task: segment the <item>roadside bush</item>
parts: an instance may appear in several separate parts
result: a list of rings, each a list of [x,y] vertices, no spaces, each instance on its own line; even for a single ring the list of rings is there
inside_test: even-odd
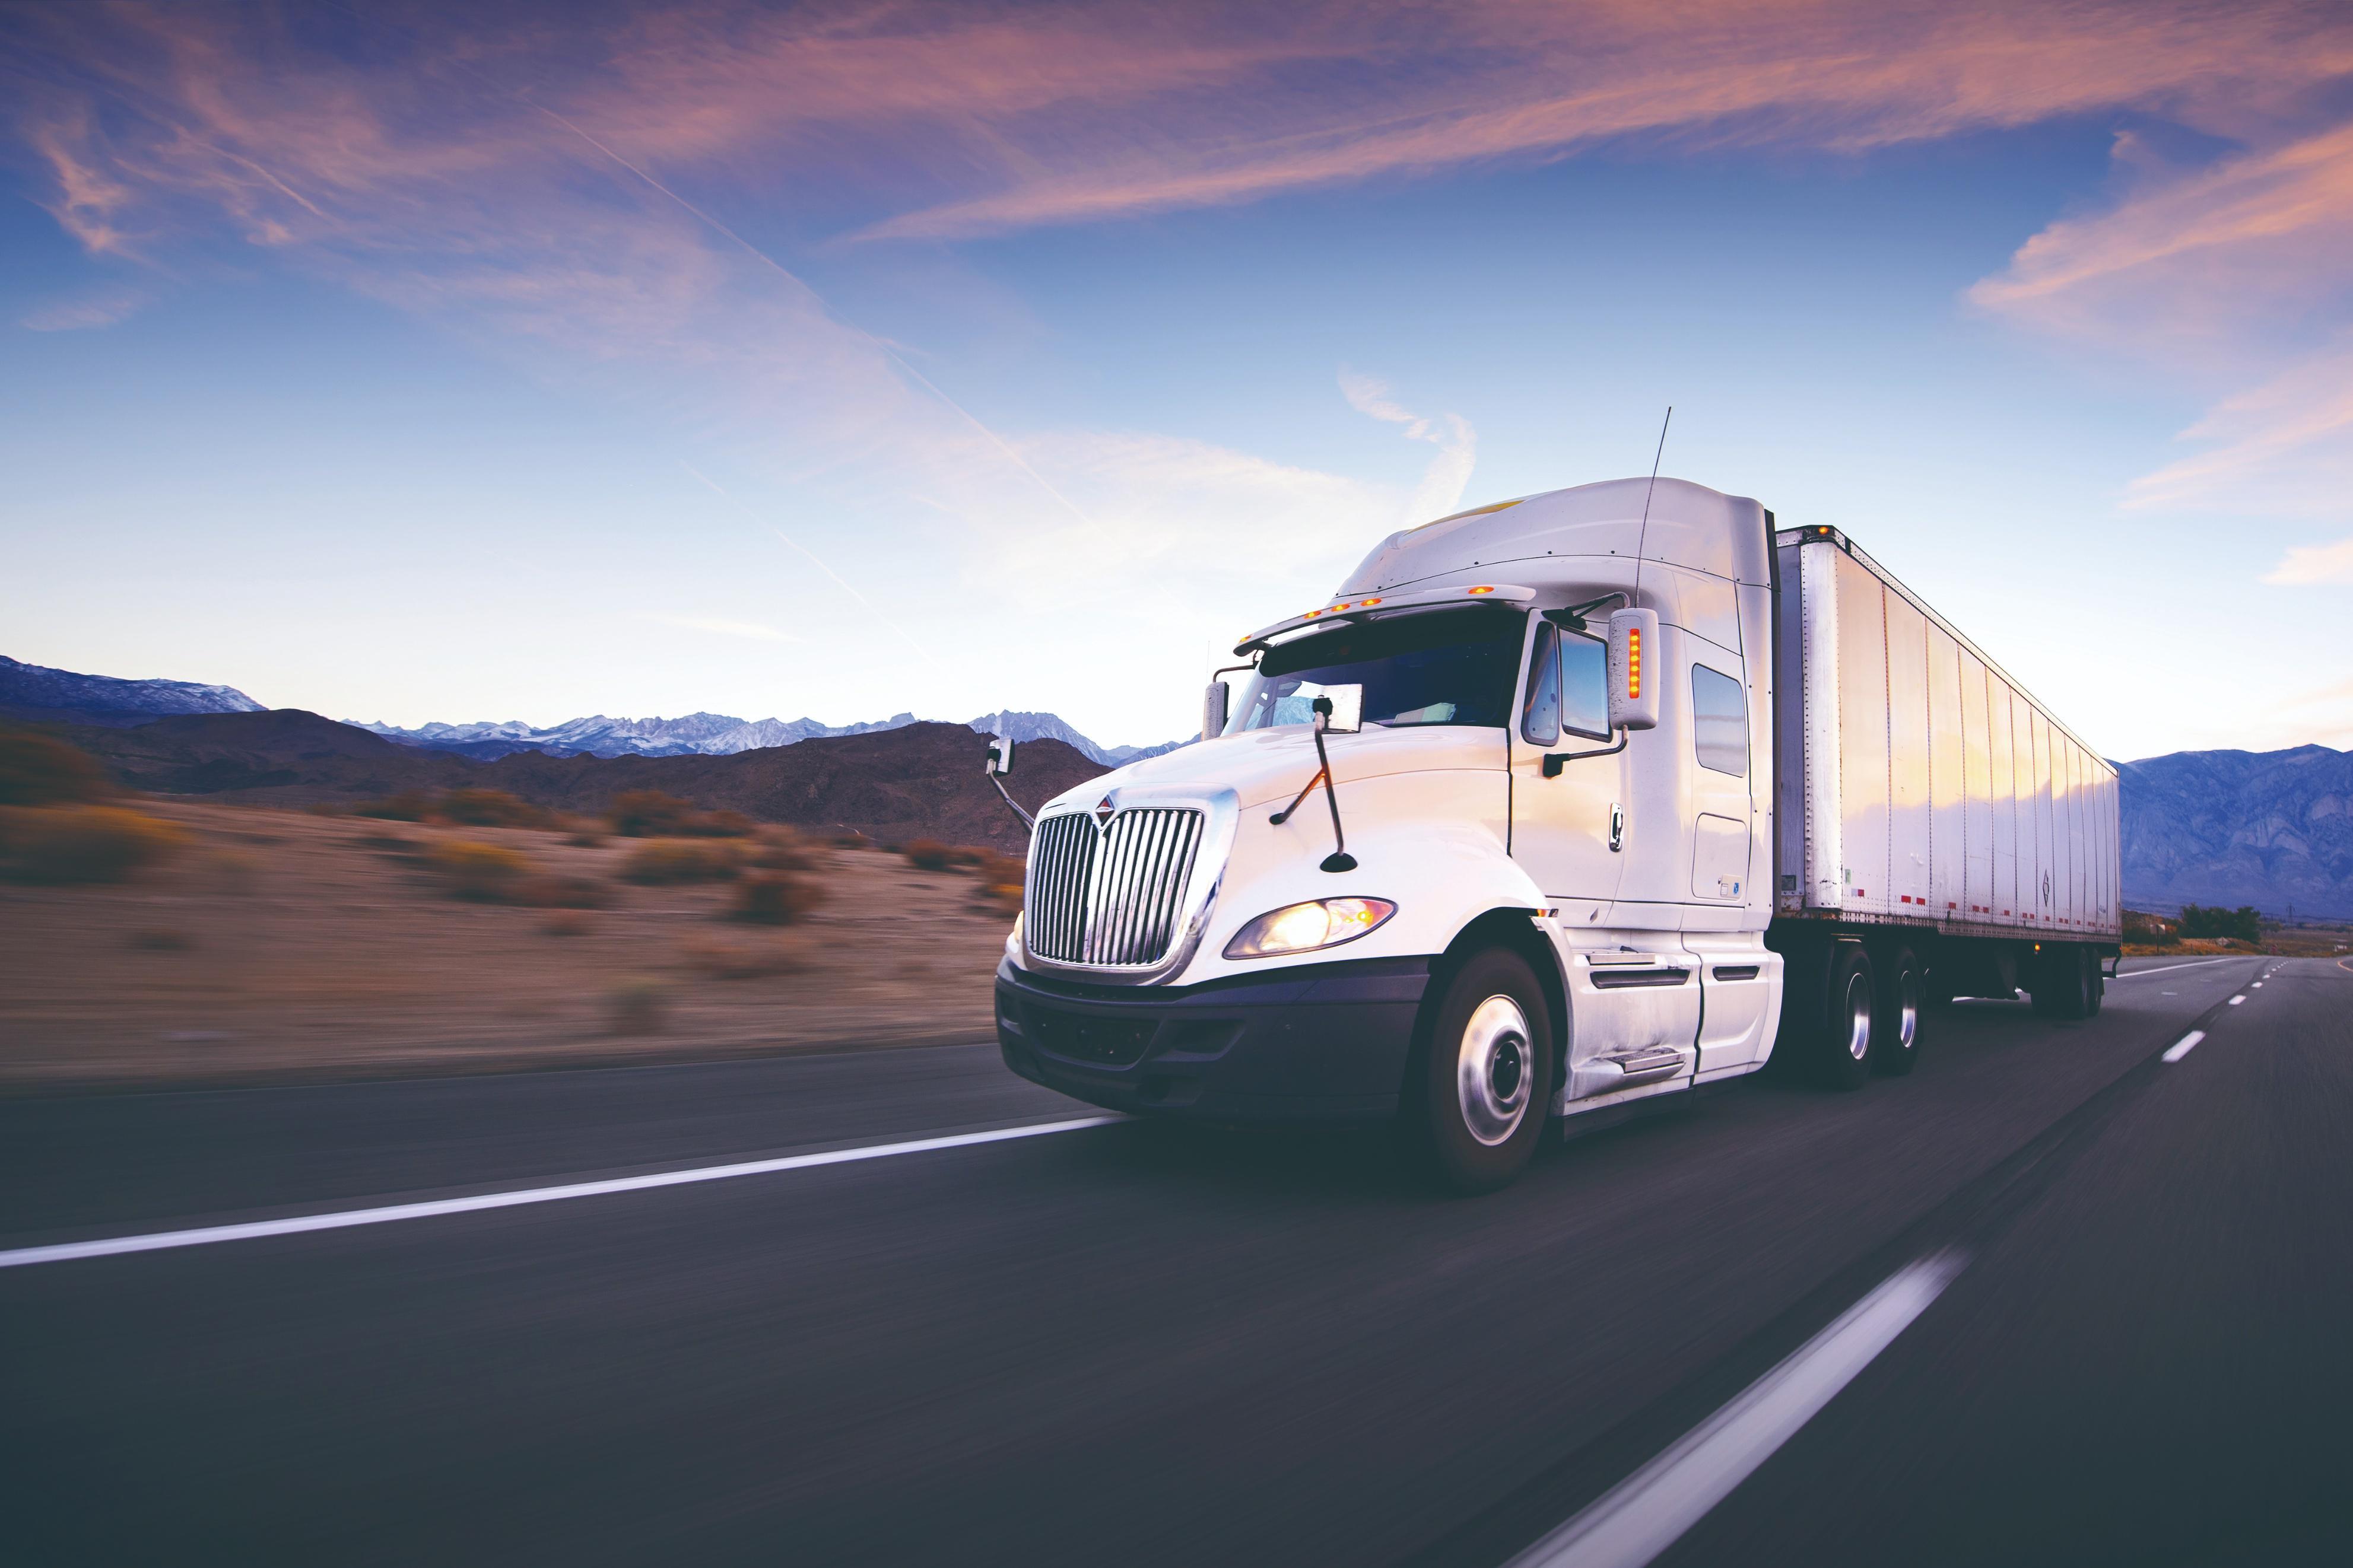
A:
[[[449,823],[461,826],[530,828],[546,826],[551,816],[546,810],[503,791],[483,788],[461,788],[445,791],[434,807],[437,815]]]
[[[979,885],[974,899],[975,906],[1008,916],[1018,912],[1023,906],[1026,862],[1023,858],[984,850],[975,869]]]
[[[106,782],[106,770],[84,749],[23,729],[0,729],[0,806],[50,806],[108,797],[114,790]]]
[[[629,881],[649,885],[658,885],[723,880],[736,877],[740,866],[733,847],[686,839],[662,839],[649,842],[631,853],[620,874]]]
[[[518,879],[506,895],[505,901],[524,907],[552,909],[582,910],[601,908],[607,900],[609,890],[607,884],[594,878],[565,874],[534,873]]]
[[[470,840],[452,839],[433,846],[426,857],[426,866],[451,896],[478,901],[506,902],[523,885],[531,871],[528,859],[513,848]]]
[[[411,788],[399,791],[390,795],[365,802],[353,808],[354,815],[372,818],[412,822],[425,822],[433,815],[435,804],[431,792]]]
[[[617,1035],[643,1035],[661,1032],[667,1023],[670,989],[659,980],[640,975],[617,981],[606,993],[607,1023],[610,1032]]]
[[[682,836],[700,813],[692,804],[657,789],[626,791],[614,797],[607,814],[613,832],[622,837],[654,837]]]
[[[698,836],[710,837],[749,837],[755,832],[757,826],[750,817],[740,812],[728,808],[721,808],[700,816],[689,826],[688,831]]]
[[[797,923],[824,903],[828,892],[823,884],[811,877],[777,871],[748,879],[739,884],[732,917],[737,921],[765,925],[782,925]]]
[[[189,835],[175,825],[126,807],[80,805],[0,810],[0,850],[9,877],[16,881],[58,885],[119,881],[176,853],[187,844]]]
[[[747,864],[759,869],[783,871],[810,871],[818,868],[818,858],[814,849],[801,836],[789,827],[772,826],[760,830],[747,859]]]
[[[2179,929],[2182,935],[2194,938],[2224,938],[2256,942],[2261,941],[2261,916],[2253,906],[2242,906],[2234,910],[2186,904],[2181,910]]]
[[[2121,941],[2130,943],[2157,946],[2177,945],[2180,938],[2175,923],[2155,914],[2128,910],[2122,913]]]
[[[855,830],[848,830],[831,837],[830,843],[834,847],[855,850],[875,847],[874,840],[863,834]]]
[[[948,870],[954,863],[954,852],[949,847],[930,839],[918,839],[908,844],[902,851],[905,858],[915,868],[930,871]]]
[[[27,731],[0,728],[0,805],[33,806],[101,800],[113,793],[104,769],[93,757],[69,743]]]

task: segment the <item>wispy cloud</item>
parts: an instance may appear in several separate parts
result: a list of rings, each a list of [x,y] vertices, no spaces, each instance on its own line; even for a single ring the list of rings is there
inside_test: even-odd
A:
[[[149,303],[150,296],[145,290],[125,288],[103,289],[39,305],[20,318],[20,325],[30,331],[46,332],[91,330],[114,325],[131,317]]]
[[[2262,580],[2268,584],[2281,585],[2330,585],[2353,586],[2353,537],[2328,544],[2290,547],[2284,559]],[[2343,688],[2343,694],[2353,697],[2353,682]]]
[[[756,641],[784,643],[803,643],[807,640],[766,625],[719,617],[656,614],[645,614],[638,618],[649,622],[711,635]]]
[[[1396,403],[1386,382],[1343,367],[1338,372],[1339,389],[1352,407],[1379,421],[1404,426],[1403,435],[1409,439],[1431,443],[1439,448],[1399,520],[1408,526],[1448,514],[1458,509],[1476,462],[1476,433],[1466,420],[1451,413],[1430,418],[1413,414]]]

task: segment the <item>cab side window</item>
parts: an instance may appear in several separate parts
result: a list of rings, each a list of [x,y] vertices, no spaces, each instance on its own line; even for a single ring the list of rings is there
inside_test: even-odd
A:
[[[1746,775],[1747,757],[1747,726],[1744,691],[1738,680],[1696,663],[1692,668],[1694,733],[1696,760],[1702,767],[1739,777]]]

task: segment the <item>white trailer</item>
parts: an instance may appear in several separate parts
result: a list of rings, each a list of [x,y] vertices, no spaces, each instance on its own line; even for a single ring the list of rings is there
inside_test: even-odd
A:
[[[2094,1012],[2118,934],[2116,775],[1979,650],[1833,529],[1779,530],[1759,503],[1666,478],[1592,484],[1479,507],[1384,539],[1329,601],[1239,640],[1240,688],[1210,687],[1201,742],[1119,769],[1049,802],[1036,816],[1024,909],[997,976],[997,1035],[1011,1069],[1085,1100],[1133,1112],[1225,1120],[1394,1120],[1444,1184],[1472,1191],[1510,1180],[1552,1119],[1571,1131],[1783,1061],[1845,1089],[1916,1062],[1926,1009],[1956,994],[2012,996],[2023,984],[2040,1013],[2074,1018]]]

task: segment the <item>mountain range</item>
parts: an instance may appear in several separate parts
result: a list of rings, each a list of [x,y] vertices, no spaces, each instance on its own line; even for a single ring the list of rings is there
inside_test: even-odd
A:
[[[864,734],[904,727],[920,721],[909,711],[881,721],[830,727],[812,719],[745,721],[733,716],[700,711],[679,718],[628,719],[597,714],[540,729],[520,721],[430,723],[409,730],[379,722],[353,721],[355,726],[402,743],[489,760],[523,751],[539,751],[553,755],[639,756],[724,755],[793,744],[810,739]],[[1050,713],[1004,710],[968,721],[967,729],[1023,742],[1044,739],[1056,739],[1106,767],[1174,750],[1180,741],[1150,747],[1103,747]]]
[[[866,734],[918,723],[910,711],[881,721],[829,726],[809,718],[748,720],[700,710],[679,718],[615,718],[599,713],[539,728],[519,720],[452,723],[435,721],[410,729],[375,721],[347,721],[354,726],[403,744],[454,752],[485,762],[524,750],[554,755],[623,756],[729,755],[818,738]],[[0,715],[42,721],[124,726],[171,714],[266,711],[265,705],[233,687],[158,679],[129,679],[77,673],[0,658]],[[1100,745],[1053,714],[1008,710],[973,719],[966,728],[1021,742],[1048,739],[1058,740],[1107,768],[1164,752],[1186,742],[1171,742],[1151,747]]]
[[[270,710],[230,686],[89,676],[0,658],[0,716],[63,726],[134,787],[301,804],[418,785],[484,784],[552,805],[592,810],[619,788],[653,787],[778,821],[845,825],[884,836],[928,835],[1018,848],[1019,834],[978,774],[977,741],[949,738],[976,731],[1029,742],[1017,776],[1048,795],[1109,767],[1176,746],[1103,748],[1051,714],[1009,710],[984,715],[961,726],[922,722],[904,713],[873,723],[828,727],[812,720],[752,721],[704,712],[670,720],[590,717],[540,730],[518,721],[401,728],[343,724],[295,710]],[[2271,915],[2353,920],[2353,752],[2310,745],[2275,752],[2184,752],[2120,764],[2124,895],[2129,907],[2169,912],[2185,903],[2253,905]]]

